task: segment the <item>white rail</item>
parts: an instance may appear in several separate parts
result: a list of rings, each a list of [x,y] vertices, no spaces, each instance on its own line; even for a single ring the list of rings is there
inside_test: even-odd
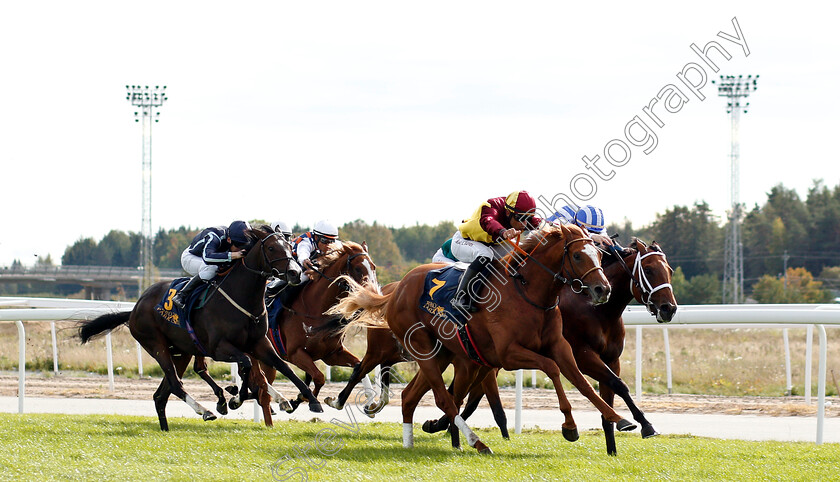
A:
[[[636,398],[640,399],[642,395],[642,326],[662,327],[667,353],[669,353],[667,329],[689,326],[711,328],[742,326],[782,328],[807,326],[805,389],[806,404],[810,402],[812,328],[816,326],[819,338],[818,399],[816,444],[822,444],[825,407],[827,340],[825,325],[840,326],[840,305],[681,305],[673,320],[667,324],[658,324],[642,306],[630,306],[623,315],[625,326],[636,326]],[[130,310],[134,303],[13,297],[0,297],[0,321],[15,321],[18,328],[19,340],[19,412],[23,413],[25,390],[25,333],[22,321],[59,321],[88,320],[109,312]],[[517,373],[516,423],[516,432],[520,433],[521,421],[521,410],[522,370]],[[114,387],[113,366],[109,332],[106,338],[110,390]],[[790,363],[789,345],[785,342],[787,387],[790,391]],[[667,386],[670,394],[672,385],[671,378],[670,356],[666,356]],[[58,367],[56,341],[53,333],[54,370]],[[232,365],[232,375],[236,371]]]

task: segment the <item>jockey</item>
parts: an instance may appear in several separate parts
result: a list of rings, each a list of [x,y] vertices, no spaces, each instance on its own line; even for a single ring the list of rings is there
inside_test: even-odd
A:
[[[229,227],[222,226],[206,228],[196,235],[188,247],[182,252],[181,263],[184,270],[192,276],[188,283],[177,292],[171,302],[183,310],[189,295],[200,283],[211,280],[216,274],[220,265],[242,258],[246,254],[245,250],[251,243],[245,232],[252,228],[247,222],[238,220],[231,223]]]
[[[451,253],[459,261],[470,264],[459,283],[455,298],[452,303],[453,308],[474,313],[477,309],[468,289],[469,285],[491,261],[507,252],[504,242],[520,235],[523,230],[530,230],[538,228],[542,220],[535,216],[536,204],[532,196],[525,191],[516,191],[505,197],[491,198],[480,205],[470,218],[464,220],[451,240]]]
[[[277,220],[271,224],[271,227],[274,232],[281,233],[285,237],[287,241],[291,242],[293,238],[292,237],[292,232],[287,223],[281,220]]]
[[[329,245],[338,241],[338,230],[330,221],[322,220],[317,222],[312,230],[304,233],[297,237],[293,243],[295,256],[303,269],[301,277],[301,283],[310,279],[315,273],[313,270],[314,264],[312,260],[316,258],[328,250]]]
[[[559,224],[573,223],[585,230],[596,243],[607,246],[613,245],[605,229],[605,219],[601,209],[591,205],[586,205],[576,211],[570,206],[564,206],[561,210],[556,212],[546,220]]]
[[[292,232],[287,223],[281,220],[277,220],[271,224],[272,230],[276,233],[280,233],[287,242],[292,242]],[[285,280],[279,278],[275,278],[268,282],[266,289],[266,295],[270,297],[276,296],[286,285]]]

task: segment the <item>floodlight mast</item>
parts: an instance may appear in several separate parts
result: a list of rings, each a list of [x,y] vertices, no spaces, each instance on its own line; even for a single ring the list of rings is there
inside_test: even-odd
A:
[[[141,293],[153,283],[153,238],[151,214],[152,202],[151,190],[152,184],[152,126],[154,122],[158,122],[160,114],[159,109],[168,98],[166,92],[166,86],[154,86],[126,85],[127,93],[126,99],[139,110],[134,112],[136,122],[142,122],[142,199],[141,244],[141,262],[143,269],[143,275],[140,281]]]
[[[745,99],[757,89],[757,83],[758,75],[736,76],[720,76],[718,83],[718,96],[727,98],[727,112],[730,116],[731,125],[730,178],[730,203],[728,231],[725,238],[724,255],[724,272],[722,290],[722,302],[734,304],[742,303],[744,298],[743,275],[743,246],[741,238],[740,224],[743,216],[743,208],[740,202],[739,192],[740,180],[739,124],[741,111],[748,113],[749,101],[742,105],[741,98]]]

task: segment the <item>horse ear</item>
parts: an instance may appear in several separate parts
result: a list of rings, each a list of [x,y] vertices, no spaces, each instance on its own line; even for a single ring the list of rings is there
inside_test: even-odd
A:
[[[362,244],[362,247],[365,252],[368,252],[368,247],[365,240]]]

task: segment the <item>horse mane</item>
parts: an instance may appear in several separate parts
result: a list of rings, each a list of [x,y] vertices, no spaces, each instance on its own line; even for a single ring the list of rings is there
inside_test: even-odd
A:
[[[551,224],[547,224],[535,232],[533,232],[523,239],[520,244],[520,248],[529,252],[536,247],[538,243],[542,245],[544,240],[549,240],[553,238],[561,238],[564,234],[562,227]]]
[[[339,241],[340,248],[336,249],[331,249],[318,258],[319,262],[322,266],[322,269],[326,269],[352,249],[356,247],[362,249],[360,244],[350,241]]]

